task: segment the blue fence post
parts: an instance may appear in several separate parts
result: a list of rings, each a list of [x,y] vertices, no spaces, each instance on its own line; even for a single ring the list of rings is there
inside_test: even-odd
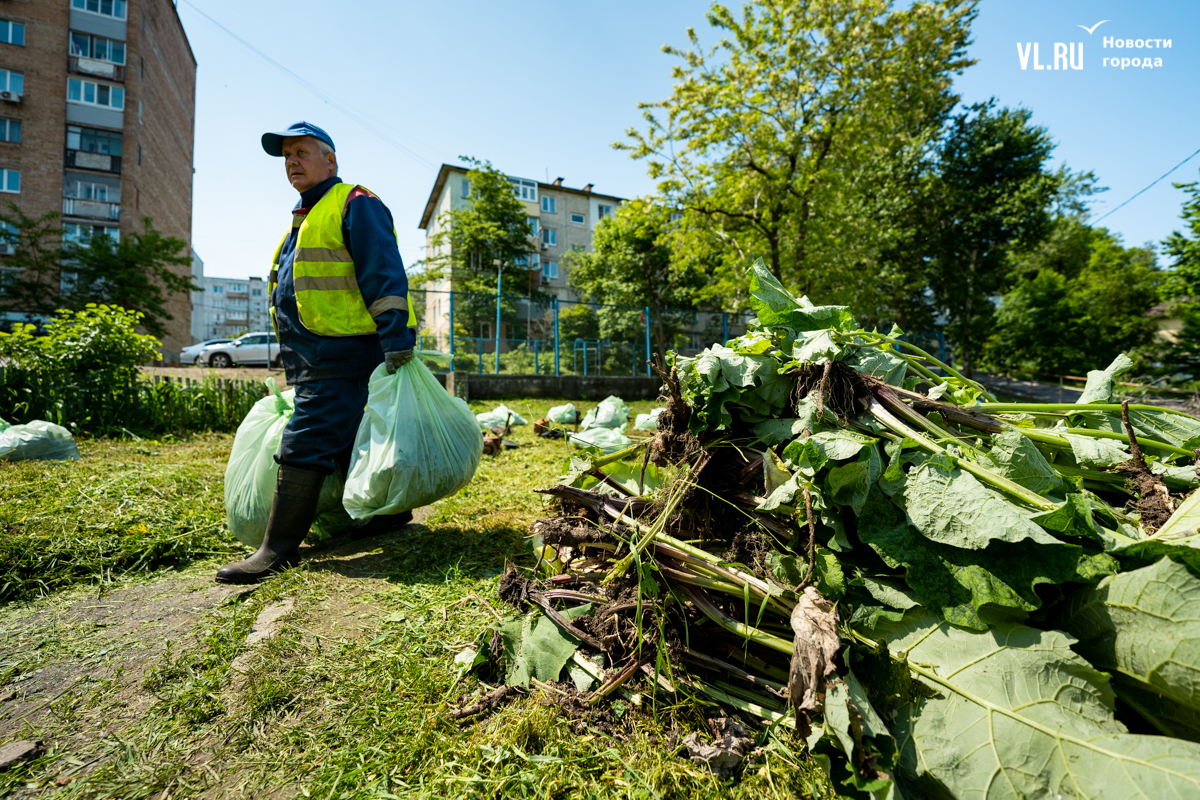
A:
[[[454,371],[455,346],[454,339],[455,332],[454,323],[454,292],[452,289],[449,293],[449,341],[450,371]]]
[[[644,309],[644,315],[645,321],[644,332],[647,365],[646,366],[646,374],[648,378],[652,375],[650,364],[651,358],[650,311],[650,307],[646,306]]]
[[[727,312],[722,312],[723,324],[723,334],[722,345],[727,345],[729,338],[729,331],[728,316]]]
[[[477,337],[478,349],[478,374],[482,374],[482,337]]]
[[[498,278],[496,308],[495,331],[495,374],[500,374],[500,345],[501,341],[500,334],[502,318],[501,304],[502,296],[502,270],[498,270]]]
[[[559,327],[559,301],[556,296],[553,300],[554,329],[555,373],[556,377],[561,375],[560,368],[560,350]]]
[[[586,341],[583,341],[583,375],[586,376],[588,375],[588,346]]]

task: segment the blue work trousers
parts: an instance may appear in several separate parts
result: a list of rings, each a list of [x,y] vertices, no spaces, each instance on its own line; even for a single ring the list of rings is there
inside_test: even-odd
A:
[[[356,378],[332,379],[295,383],[295,409],[283,433],[277,459],[279,463],[328,474],[340,469],[343,473],[347,472],[354,442],[367,400],[369,375]]]

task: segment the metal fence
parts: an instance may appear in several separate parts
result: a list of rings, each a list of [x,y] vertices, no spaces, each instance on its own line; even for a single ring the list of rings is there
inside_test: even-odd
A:
[[[655,308],[566,301],[551,297],[484,294],[457,291],[413,290],[412,299],[418,319],[418,347],[450,354],[452,366],[430,364],[431,368],[493,374],[568,375],[651,375],[647,362],[652,354],[672,350],[683,355],[694,355],[714,343],[721,343],[744,333],[753,313]]]

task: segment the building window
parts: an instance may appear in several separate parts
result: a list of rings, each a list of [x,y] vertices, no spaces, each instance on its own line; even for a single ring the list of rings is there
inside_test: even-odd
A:
[[[78,199],[119,202],[119,186],[114,186],[102,181],[98,182],[90,179],[83,175],[68,173],[64,182],[64,196]]]
[[[99,225],[93,225],[70,223],[64,223],[63,227],[64,231],[64,242],[72,243],[80,245],[86,245],[93,235],[107,235],[115,241],[119,241],[119,228]]]
[[[0,171],[0,192],[13,193],[20,193],[20,172],[15,170],[9,170],[5,169]]]
[[[541,203],[542,211],[546,213],[556,213],[556,198],[547,196],[542,196]]]
[[[534,203],[538,202],[537,185],[535,182],[529,180],[510,177],[508,179],[513,185],[514,193],[519,199]]]
[[[539,230],[539,222],[538,218],[534,217],[527,217],[527,222],[531,235],[537,235]]]
[[[547,261],[542,263],[542,275],[544,280],[548,280],[557,279],[558,275],[558,267],[557,262]]]
[[[544,245],[551,246],[556,246],[556,229],[550,228],[543,228],[541,232],[541,240]]]
[[[101,37],[75,32],[71,32],[70,45],[70,55],[104,61],[122,65],[126,64],[125,43]]]
[[[21,142],[21,129],[22,125],[21,121],[0,118],[0,141]]]
[[[23,94],[23,73],[0,69],[0,91],[9,91],[19,95]]]
[[[122,155],[122,134],[113,132],[74,126],[67,126],[67,149],[118,156]]]
[[[680,221],[683,217],[683,213],[676,211],[671,213],[669,218],[671,223]]]
[[[603,219],[613,213],[613,209],[612,206],[606,205],[598,205],[598,218]]]
[[[21,46],[25,45],[25,27],[23,24],[6,20],[0,20],[0,42]]]
[[[212,287],[212,292],[218,294],[224,292],[224,287],[219,285]]]
[[[0,255],[11,255],[15,253],[16,247],[19,242],[19,231],[17,227],[11,223],[0,221]]]
[[[251,290],[252,296],[258,297],[262,297],[262,288],[255,288]]]
[[[142,148],[140,144],[137,147],[137,164],[141,166],[142,160]]]
[[[464,199],[468,199],[470,196],[470,187],[471,189],[470,181],[466,180],[462,180],[461,185],[461,197]]]
[[[581,225],[586,224],[586,219],[584,214],[574,213],[570,213],[570,221],[575,224],[579,224]]]
[[[127,19],[127,2],[123,0],[72,0],[72,8],[84,10],[121,19]]]
[[[138,121],[141,125],[143,121],[143,101],[139,100],[138,105]]]
[[[120,110],[124,109],[124,88],[116,87],[84,80],[68,79],[68,100],[72,102],[107,107]]]

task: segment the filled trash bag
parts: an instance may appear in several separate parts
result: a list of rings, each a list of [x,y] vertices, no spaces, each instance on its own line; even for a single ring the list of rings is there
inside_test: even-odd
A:
[[[449,395],[420,359],[412,360],[389,375],[381,364],[370,377],[367,406],[357,434],[343,496],[344,509],[355,519],[382,514],[395,514],[426,505],[456,492],[472,480],[484,449],[478,423],[463,400]],[[439,353],[420,350],[421,359],[445,358]]]
[[[549,421],[561,424],[568,424],[575,425],[579,420],[578,412],[572,403],[567,404],[550,408],[546,417]]]
[[[637,414],[635,421],[634,428],[638,430],[652,431],[657,429],[658,425],[658,419],[665,409],[661,407],[656,407],[646,414]]]
[[[581,426],[582,430],[587,430],[598,427],[614,429],[619,428],[628,423],[630,409],[619,397],[609,396],[603,400],[594,408],[586,413]]]
[[[597,427],[575,433],[568,431],[566,435],[573,446],[580,448],[595,447],[607,455],[628,447],[632,444],[632,440],[622,434],[623,429],[613,429],[602,427]]]
[[[509,415],[511,415],[511,424],[514,426],[527,424],[526,420],[514,411],[501,404],[491,411],[478,413],[475,417],[478,424],[477,427],[488,428],[496,426],[505,426],[509,421]]]
[[[72,435],[66,428],[43,420],[35,420],[25,424],[12,425],[0,418],[0,461],[43,460],[79,460],[80,456]]]
[[[262,542],[271,508],[279,466],[274,457],[278,452],[283,431],[294,410],[294,389],[281,392],[273,379],[267,379],[271,394],[256,402],[238,427],[225,473],[225,502],[228,528],[236,539],[256,549]],[[317,508],[317,515],[309,535],[311,541],[329,538],[354,522],[340,505],[345,478],[338,473],[325,478]]]

